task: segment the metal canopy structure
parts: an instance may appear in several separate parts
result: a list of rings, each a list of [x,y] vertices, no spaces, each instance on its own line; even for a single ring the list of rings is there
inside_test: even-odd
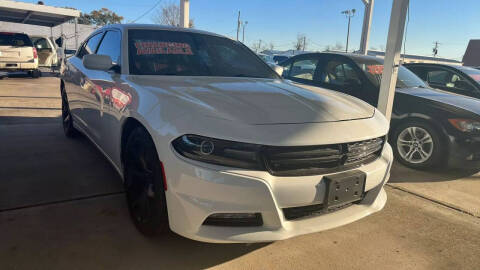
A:
[[[73,9],[55,7],[43,5],[20,2],[5,0],[0,0],[0,21],[29,24],[50,27],[56,26],[76,18],[80,16],[80,11]]]

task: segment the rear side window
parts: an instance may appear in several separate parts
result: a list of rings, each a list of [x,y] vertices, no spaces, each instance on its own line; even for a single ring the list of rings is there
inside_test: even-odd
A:
[[[239,43],[226,38],[197,33],[162,30],[129,30],[128,35],[128,39],[129,68],[130,74],[141,75],[162,75],[185,76],[204,76],[237,77],[278,78],[278,75],[264,62],[245,46]]]
[[[120,59],[121,45],[121,36],[120,32],[114,31],[107,31],[97,51],[97,54],[106,55],[110,56],[112,60],[115,64],[119,64]]]
[[[312,81],[317,66],[318,60],[316,59],[307,59],[305,60],[299,60],[294,62],[291,68],[289,76],[293,78],[308,80]]]
[[[78,55],[76,55],[80,58],[83,58],[84,55],[91,54],[95,53],[95,51],[101,39],[102,35],[102,32],[91,37],[82,47]]]
[[[25,47],[33,47],[32,43],[30,39],[26,34],[10,33],[0,33],[0,46],[4,46]]]
[[[38,38],[32,38],[32,40],[36,48],[39,49],[51,48],[51,47],[48,41],[44,38],[40,38],[42,37]]]

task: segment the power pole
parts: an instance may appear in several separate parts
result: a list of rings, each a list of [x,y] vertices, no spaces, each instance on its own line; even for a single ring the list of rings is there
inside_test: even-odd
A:
[[[245,21],[243,24],[242,31],[243,29],[242,39],[242,43],[244,43],[245,34],[245,30],[246,26],[248,23],[248,21]]]
[[[236,35],[237,42],[239,39],[239,34],[241,22],[240,21],[240,11],[238,11],[237,27],[237,37]]]
[[[434,44],[435,45],[433,49],[432,48],[433,56],[433,57],[437,57],[436,56],[438,53],[438,48],[441,43],[440,43],[437,41],[435,41]]]
[[[349,38],[350,27],[351,17],[353,17],[356,11],[355,9],[350,9],[352,10],[346,10],[341,12],[341,14],[344,14],[348,19],[347,37],[346,46],[345,52],[348,52]]]
[[[302,51],[305,51],[306,43],[306,36],[304,36],[303,39],[303,46]]]

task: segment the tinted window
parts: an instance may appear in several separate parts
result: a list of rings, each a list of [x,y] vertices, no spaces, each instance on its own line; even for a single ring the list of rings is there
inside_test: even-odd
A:
[[[240,77],[277,78],[279,77],[260,59],[250,50],[243,45],[226,38],[195,33],[166,31],[162,30],[129,30],[128,36],[129,64],[130,73],[141,75],[166,75],[189,76],[207,76]]]
[[[51,47],[49,43],[45,38],[40,37],[34,38],[36,37],[32,37],[31,39],[33,42],[34,46],[38,49],[52,48]]]
[[[290,73],[289,77],[294,78],[296,78],[306,80],[313,80],[313,77],[317,66],[318,60],[314,59],[308,59],[306,60],[300,60],[294,61],[292,67],[291,65]]]
[[[361,82],[358,75],[351,65],[342,61],[338,60],[333,60],[328,62],[326,66],[322,72],[319,76],[318,81],[323,83],[327,83],[340,86],[350,85],[354,84],[360,86]]]
[[[32,43],[30,39],[27,35],[23,34],[11,33],[0,33],[0,46],[6,46],[27,47],[33,47]]]
[[[451,88],[468,91],[473,91],[474,89],[473,87],[466,79],[452,71],[443,69],[430,69],[427,73],[427,80],[432,86],[446,89]]]
[[[360,58],[354,57],[352,59],[365,73],[368,79],[377,87],[379,87],[381,82],[381,78],[383,71],[383,59]],[[412,72],[406,68],[401,65],[398,70],[398,75],[396,85],[397,88],[426,87],[427,86],[421,79]]]
[[[458,67],[458,68],[469,76],[476,81],[480,83],[480,70],[472,68],[466,67]]]
[[[121,48],[121,36],[120,32],[114,31],[107,31],[97,51],[97,54],[107,55],[111,57],[113,63],[119,64]]]
[[[84,45],[81,49],[78,55],[79,58],[83,58],[84,55],[91,54],[95,53],[95,51],[99,43],[102,36],[102,35],[103,34],[99,33],[89,39]]]

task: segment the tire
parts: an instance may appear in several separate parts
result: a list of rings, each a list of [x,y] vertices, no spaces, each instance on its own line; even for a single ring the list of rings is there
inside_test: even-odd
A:
[[[132,221],[138,230],[146,236],[150,237],[162,234],[169,231],[167,205],[166,202],[162,167],[158,157],[155,146],[148,132],[142,127],[136,127],[130,134],[125,145],[124,172],[124,181],[127,203]]]
[[[395,157],[399,162],[408,167],[416,169],[422,169],[433,168],[441,164],[445,155],[445,150],[442,143],[442,138],[437,128],[426,122],[418,120],[407,120],[396,127],[393,133],[391,142],[393,147]]]
[[[70,111],[67,97],[65,92],[62,88],[61,92],[62,106],[62,122],[64,133],[66,137],[73,138],[77,136],[78,135],[78,131],[74,128],[73,123],[73,118]]]
[[[30,71],[29,74],[32,78],[39,78],[41,75],[41,71],[37,69],[37,70]]]

